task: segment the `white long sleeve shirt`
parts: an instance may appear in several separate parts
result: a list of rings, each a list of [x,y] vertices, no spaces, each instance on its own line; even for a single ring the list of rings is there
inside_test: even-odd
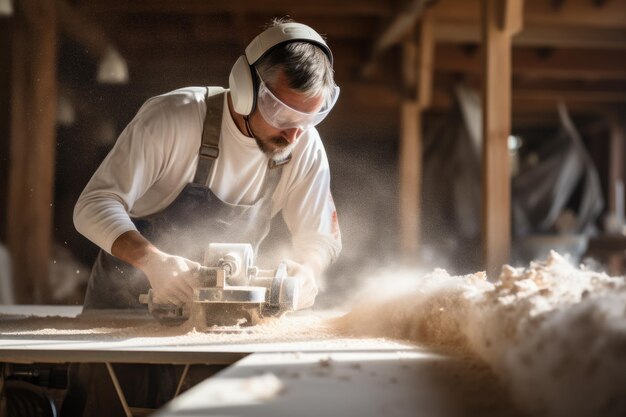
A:
[[[159,212],[171,204],[187,184],[192,182],[197,164],[206,107],[204,87],[187,87],[149,99],[119,137],[115,145],[93,176],[79,198],[74,210],[74,224],[78,231],[110,254],[113,242],[123,233],[137,229],[131,220]],[[281,211],[291,233],[295,259],[302,262],[312,258],[322,265],[332,262],[341,250],[341,240],[334,203],[330,191],[330,174],[326,153],[316,128],[310,128],[299,138],[292,152],[292,160],[283,167],[283,172],[272,199],[272,217]],[[215,164],[209,187],[222,200],[231,204],[253,204],[260,192],[267,170],[267,157],[259,149],[253,139],[242,134],[231,117],[225,95],[220,142],[220,154]]]

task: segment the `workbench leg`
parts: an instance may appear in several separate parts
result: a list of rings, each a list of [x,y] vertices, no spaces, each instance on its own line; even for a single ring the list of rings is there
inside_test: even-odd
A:
[[[183,383],[186,377],[190,367],[190,364],[186,364],[183,371],[178,384],[177,388],[175,392],[174,397],[176,397],[179,395],[182,388]]]
[[[113,368],[110,363],[107,362],[106,365],[107,368],[114,386],[123,408],[127,417],[133,417],[132,412],[127,402],[120,384],[115,373]]]

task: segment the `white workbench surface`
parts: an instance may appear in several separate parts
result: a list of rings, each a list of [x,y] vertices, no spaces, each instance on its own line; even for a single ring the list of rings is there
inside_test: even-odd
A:
[[[170,336],[134,336],[123,332],[104,335],[83,334],[79,319],[72,319],[81,312],[80,307],[44,307],[20,306],[10,308],[0,307],[0,362],[107,362],[197,364],[206,363],[231,365],[173,400],[157,413],[156,417],[225,416],[273,416],[360,416],[489,416],[517,416],[503,387],[485,366],[472,360],[453,357],[411,344],[382,339],[300,338],[280,342],[243,334],[228,338],[228,344],[220,339],[220,335],[200,335],[201,339],[181,343],[181,336],[174,331]],[[31,318],[21,327],[18,318],[24,314],[65,316],[55,318],[59,335],[38,335],[38,326],[45,327],[48,318]]]
[[[227,416],[258,417],[296,416],[300,417],[339,416],[377,417],[406,416],[439,416],[443,417],[462,416],[518,416],[502,387],[488,371],[477,364],[466,359],[457,359],[415,347],[410,350],[396,351],[255,353],[243,359],[177,397],[158,412],[155,417]]]
[[[239,334],[189,334],[187,328],[165,328],[157,324],[151,317],[124,312],[115,312],[115,326],[106,327],[108,323],[102,315],[95,321],[76,318],[81,311],[81,307],[49,306],[1,306],[0,311],[0,362],[32,363],[37,362],[62,363],[75,362],[158,363],[177,364],[202,363],[219,364],[230,364],[254,352],[332,351],[393,350],[412,350],[413,345],[382,339],[359,339],[332,337],[307,336],[306,331],[280,341],[260,333],[248,333],[245,329]],[[136,332],[133,326],[144,326]],[[94,328],[94,323],[101,328]]]

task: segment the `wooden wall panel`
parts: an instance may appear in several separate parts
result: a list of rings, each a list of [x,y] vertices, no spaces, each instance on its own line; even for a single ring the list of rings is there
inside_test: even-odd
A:
[[[48,284],[48,273],[52,241],[52,199],[55,150],[55,117],[57,97],[56,67],[57,61],[57,38],[56,7],[53,0],[24,0],[17,3],[12,47],[11,114],[10,164],[7,236],[9,250],[12,257],[16,298],[19,303],[44,303],[49,295]]]

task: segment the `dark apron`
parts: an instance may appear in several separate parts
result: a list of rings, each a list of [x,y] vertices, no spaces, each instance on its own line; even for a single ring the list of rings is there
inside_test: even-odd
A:
[[[229,243],[250,243],[257,253],[258,246],[268,233],[271,219],[271,200],[282,171],[282,165],[268,162],[268,171],[257,201],[251,205],[232,205],[221,200],[208,187],[215,161],[219,155],[219,141],[224,99],[224,92],[210,96],[207,88],[207,109],[203,129],[202,143],[199,153],[199,161],[194,178],[168,207],[161,212],[142,218],[132,219],[139,232],[159,249],[167,253],[181,256],[202,263],[205,248],[212,242]],[[145,305],[139,304],[138,295],[147,293],[150,286],[146,276],[136,268],[101,250],[94,264],[89,281],[84,304],[85,309],[146,309]]]

